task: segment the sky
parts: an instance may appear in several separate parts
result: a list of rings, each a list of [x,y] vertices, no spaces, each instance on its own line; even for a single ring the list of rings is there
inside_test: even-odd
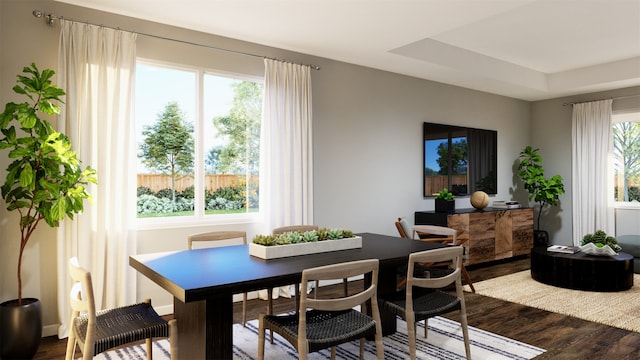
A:
[[[138,62],[136,70],[135,119],[136,137],[136,143],[140,144],[143,140],[141,135],[144,125],[149,125],[154,123],[167,104],[174,101],[178,103],[180,108],[185,115],[185,119],[195,124],[196,116],[196,71],[191,71],[157,66]],[[240,81],[226,77],[211,75],[205,75],[204,90],[206,98],[204,109],[204,133],[205,145],[206,150],[215,145],[211,140],[216,136],[211,120],[215,117],[227,114],[232,105],[233,93],[229,90],[231,83]],[[138,167],[140,172],[146,172],[140,161]]]

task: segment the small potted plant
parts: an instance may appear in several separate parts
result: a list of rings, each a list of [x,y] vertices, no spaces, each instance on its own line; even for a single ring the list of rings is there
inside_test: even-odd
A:
[[[534,243],[541,245],[547,245],[549,238],[548,233],[540,228],[541,215],[547,206],[557,206],[559,202],[559,196],[564,194],[563,178],[559,175],[555,175],[550,178],[545,178],[542,162],[542,158],[538,153],[539,149],[535,149],[530,146],[528,146],[519,153],[520,163],[518,166],[518,176],[524,181],[524,187],[529,193],[529,201],[534,200],[539,206],[538,214],[536,224],[534,231]]]
[[[455,211],[455,196],[447,189],[445,188],[435,195],[435,212],[445,212],[447,213]]]

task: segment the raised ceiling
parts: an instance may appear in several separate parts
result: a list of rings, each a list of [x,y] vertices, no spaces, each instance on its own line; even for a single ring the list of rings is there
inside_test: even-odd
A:
[[[293,51],[526,100],[535,100],[640,85],[640,0],[305,0],[274,1],[260,0],[58,0],[63,2]]]

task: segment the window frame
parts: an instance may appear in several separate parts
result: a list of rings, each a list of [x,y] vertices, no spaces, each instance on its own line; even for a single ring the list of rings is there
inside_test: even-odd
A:
[[[244,81],[250,81],[264,84],[264,78],[262,77],[219,70],[211,68],[206,68],[190,65],[136,57],[136,67],[140,64],[182,71],[194,72],[195,77],[194,132],[194,189],[200,189],[194,192],[194,215],[139,218],[134,210],[135,216],[136,230],[149,230],[161,228],[191,227],[195,226],[229,224],[236,224],[257,223],[263,221],[262,205],[256,212],[250,212],[231,214],[206,215],[204,208],[204,192],[199,190],[204,190],[205,163],[204,134],[203,128],[205,120],[204,115],[204,76],[209,75],[229,78]],[[134,158],[133,162],[137,164],[137,153],[138,145],[135,133],[133,133],[136,152],[129,154]],[[135,106],[136,102],[134,90],[132,102],[133,119],[135,119]],[[137,181],[133,186],[137,188]],[[136,196],[133,206],[135,207]]]
[[[627,122],[631,121],[636,122],[640,122],[640,110],[636,111],[630,111],[613,113],[611,117],[611,146],[608,164],[609,171],[608,188],[607,192],[610,194],[609,199],[609,203],[613,208],[628,209],[640,209],[640,202],[629,202],[613,200],[615,184],[614,153],[613,124],[621,122]]]

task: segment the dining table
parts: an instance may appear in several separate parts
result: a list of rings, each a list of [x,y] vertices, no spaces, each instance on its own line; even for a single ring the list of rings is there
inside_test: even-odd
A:
[[[406,266],[409,254],[446,246],[438,243],[425,242],[374,233],[358,233],[362,238],[362,248],[351,249],[265,260],[250,255],[248,245],[240,245],[156,253],[139,254],[130,256],[129,265],[174,296],[174,316],[178,325],[178,350],[180,359],[231,359],[233,355],[233,295],[263,289],[300,283],[303,269],[365,259],[379,259],[378,288],[378,297],[396,291],[398,270]],[[396,331],[396,318],[394,314],[381,312],[383,334],[388,335]]]

